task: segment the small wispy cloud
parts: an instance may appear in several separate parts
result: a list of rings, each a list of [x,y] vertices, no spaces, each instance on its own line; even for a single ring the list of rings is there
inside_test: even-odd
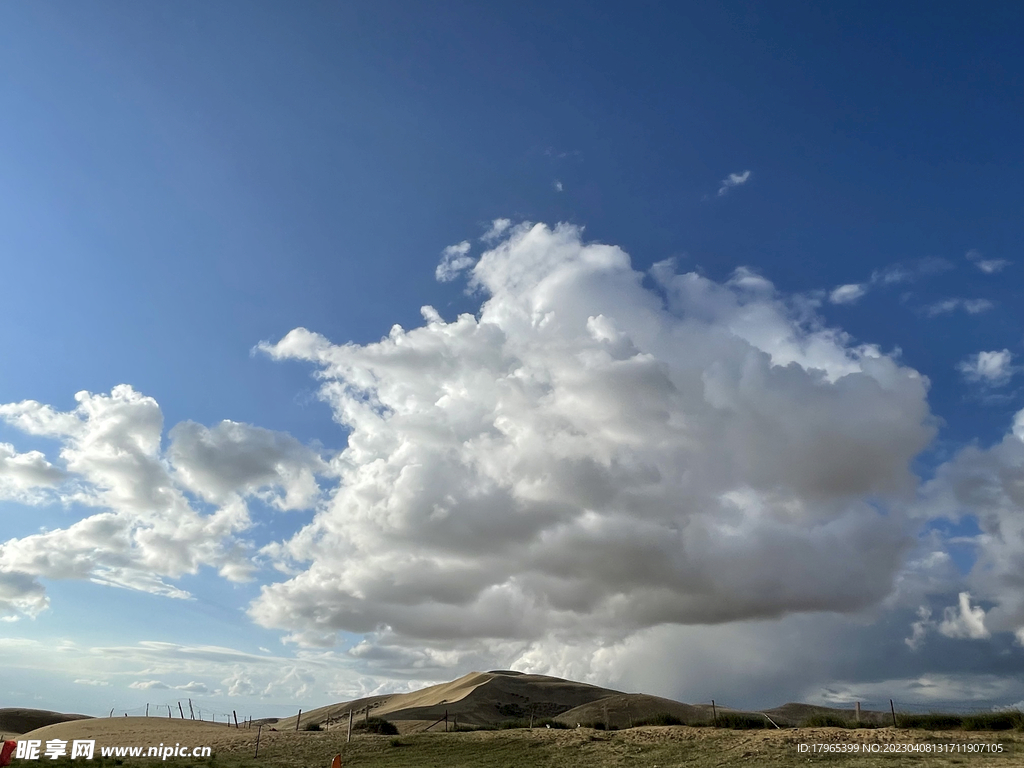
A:
[[[872,272],[870,283],[883,286],[911,282],[921,278],[945,272],[953,268],[953,264],[946,259],[938,257],[925,257],[909,264],[898,262]]]
[[[442,257],[435,271],[435,278],[441,282],[448,282],[455,279],[460,272],[471,266],[474,262],[473,258],[468,255],[471,247],[469,240],[446,247],[442,252]]]
[[[829,298],[830,302],[834,304],[850,304],[854,303],[866,294],[866,289],[863,284],[846,284],[836,288],[830,293]]]
[[[1016,371],[1013,365],[1013,354],[1007,349],[996,351],[983,351],[971,356],[957,365],[957,369],[970,381],[983,383],[989,386],[1002,386],[1009,382]]]
[[[984,259],[979,251],[975,249],[970,249],[965,255],[966,259],[974,263],[978,269],[987,274],[993,274],[1000,271],[1011,263],[1003,259]]]
[[[147,681],[138,681],[131,683],[128,687],[132,689],[142,690],[163,689],[167,689],[169,686],[160,681],[154,680],[149,680]]]
[[[562,182],[558,180],[557,179],[554,183],[554,187],[555,191],[560,192],[564,191],[564,187]]]
[[[175,686],[175,689],[183,691],[188,693],[205,694],[209,692],[209,687],[200,682],[195,681],[191,681],[185,685]]]
[[[506,218],[497,218],[492,221],[489,228],[480,239],[482,242],[490,243],[497,240],[508,230],[512,223],[510,219]]]
[[[993,308],[995,304],[991,301],[986,299],[974,299],[950,298],[932,304],[925,307],[925,314],[929,317],[933,317],[953,312],[961,308],[969,314],[979,314]]]
[[[894,264],[878,270],[873,271],[870,280],[871,284],[892,285],[909,281],[912,277],[912,273],[902,265],[898,264]]]
[[[883,288],[905,283],[910,283],[926,277],[938,274],[953,268],[953,264],[945,259],[937,257],[926,257],[910,263],[897,262],[873,271],[867,281],[842,285],[834,289],[829,295],[830,302],[834,304],[848,304],[856,302],[868,292],[878,287]],[[962,306],[970,312],[984,311],[990,306],[980,306],[975,302],[971,302],[970,309],[962,300],[955,300],[952,304],[948,303],[936,305],[937,309],[929,314],[940,314]]]
[[[732,173],[722,181],[717,193],[719,197],[726,195],[730,188],[745,184],[751,176],[751,171],[747,170],[741,173]]]

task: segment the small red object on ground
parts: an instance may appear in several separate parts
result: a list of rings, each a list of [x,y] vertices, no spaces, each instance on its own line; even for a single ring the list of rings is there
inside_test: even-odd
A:
[[[13,740],[8,740],[3,742],[2,750],[0,748],[0,767],[10,766],[12,755],[15,751],[17,746],[17,742]]]

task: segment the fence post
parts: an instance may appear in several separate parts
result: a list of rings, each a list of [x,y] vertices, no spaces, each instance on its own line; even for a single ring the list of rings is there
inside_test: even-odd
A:
[[[188,700],[190,708],[190,719],[194,720],[195,719],[195,715],[192,703],[190,697]]]
[[[897,723],[894,708],[893,700],[891,698],[890,700],[890,704],[892,716],[893,724],[894,728],[897,727]]]
[[[240,728],[238,722],[237,717],[237,713],[233,710],[232,712],[236,729]]]
[[[168,718],[171,719],[172,717],[171,709],[170,705],[166,705],[168,706]]]
[[[352,728],[353,720],[353,710],[349,710],[348,726],[348,730],[347,734],[346,743],[351,741]]]
[[[147,702],[146,707],[146,717],[148,717],[149,708],[149,704]]]
[[[179,700],[177,703],[178,703],[179,711],[181,719],[184,719],[183,713],[183,709],[181,704]]]
[[[112,717],[113,713],[113,707],[110,711],[110,715],[109,713],[108,717]]]
[[[258,750],[262,725],[263,724],[259,724],[255,748],[255,753],[254,758],[258,758]]]
[[[302,711],[300,708],[297,717],[296,725],[295,730],[298,731],[299,729],[299,724],[301,717]]]
[[[717,713],[715,703],[713,699],[711,702],[712,703],[713,713],[714,726],[717,727]]]
[[[861,723],[861,704],[859,701],[855,703],[855,718],[857,723]]]

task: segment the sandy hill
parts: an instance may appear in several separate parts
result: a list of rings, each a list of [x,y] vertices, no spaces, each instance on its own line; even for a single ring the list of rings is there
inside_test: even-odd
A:
[[[13,735],[19,735],[51,724],[74,720],[88,719],[90,716],[78,714],[68,714],[45,710],[21,708],[0,708],[0,735],[4,735],[9,738]]]
[[[302,714],[300,728],[315,723],[325,728],[329,717],[332,727],[347,727],[348,713],[353,711],[356,721],[367,716],[385,718],[393,722],[404,732],[420,730],[448,714],[450,721],[469,726],[493,725],[509,719],[529,718],[532,713],[537,719],[550,718],[586,703],[610,696],[621,695],[621,692],[553,677],[501,670],[488,672],[474,672],[449,683],[433,686],[411,693],[369,697],[319,708]],[[279,730],[295,729],[296,717],[279,720],[273,727]]]
[[[296,717],[263,720],[265,732],[298,735],[314,723],[323,730],[346,729],[350,711],[356,723],[367,717],[382,717],[394,723],[403,734],[423,730],[448,715],[449,723],[464,726],[494,726],[504,721],[554,718],[570,726],[599,724],[622,729],[664,713],[688,724],[710,723],[712,716],[710,705],[692,705],[645,694],[632,694],[554,677],[499,670],[488,672],[473,672],[456,680],[408,693],[370,696],[303,712],[296,731]],[[184,740],[203,734],[202,744],[214,737],[231,742],[253,738],[257,729],[247,732],[218,724],[167,718],[97,718],[25,709],[0,709],[0,727],[10,734],[25,734],[34,730],[33,738],[144,738],[146,734],[157,734],[157,741],[167,741],[172,731]],[[854,711],[791,703],[762,712],[742,712],[719,706],[718,715],[733,713],[763,718],[765,714],[780,726],[798,725],[815,716],[833,717],[846,721],[854,719]],[[889,713],[862,712],[864,722],[884,724]]]

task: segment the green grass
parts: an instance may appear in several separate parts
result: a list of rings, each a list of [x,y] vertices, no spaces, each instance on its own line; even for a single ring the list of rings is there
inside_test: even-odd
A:
[[[796,729],[758,733],[706,728],[664,727],[631,729],[612,732],[587,729],[558,730],[552,729],[514,730],[471,733],[422,733],[391,737],[363,733],[346,745],[343,735],[323,733],[273,733],[261,742],[259,759],[254,760],[251,748],[244,745],[222,750],[209,759],[167,760],[167,768],[327,768],[335,752],[342,754],[344,768],[570,768],[639,768],[646,766],[705,768],[740,765],[776,768],[819,763],[834,768],[895,768],[912,763],[915,768],[945,768],[963,764],[971,767],[1020,765],[1024,756],[1024,736],[1015,732],[1003,733],[998,739],[1006,745],[1003,755],[913,756],[820,755],[811,757],[797,753],[797,744],[805,740]],[[87,768],[115,768],[123,761],[125,768],[156,768],[162,761],[151,759],[105,759],[97,757]],[[989,743],[997,741],[993,733],[958,736],[955,741],[976,740]],[[891,741],[895,732],[860,732],[862,738]],[[83,768],[65,759],[45,762],[54,768]],[[897,740],[927,739],[926,735],[911,731],[896,735]],[[948,734],[935,734],[941,741],[951,741]]]
[[[876,723],[867,720],[858,722],[854,719],[847,719],[831,714],[820,714],[811,716],[800,723],[799,727],[803,728],[824,727],[831,727],[853,729],[874,728],[881,727]]]
[[[944,713],[911,714],[897,713],[897,725],[902,728],[933,730],[998,731],[1015,730],[1024,731],[1024,714],[1014,711],[963,715]]]

